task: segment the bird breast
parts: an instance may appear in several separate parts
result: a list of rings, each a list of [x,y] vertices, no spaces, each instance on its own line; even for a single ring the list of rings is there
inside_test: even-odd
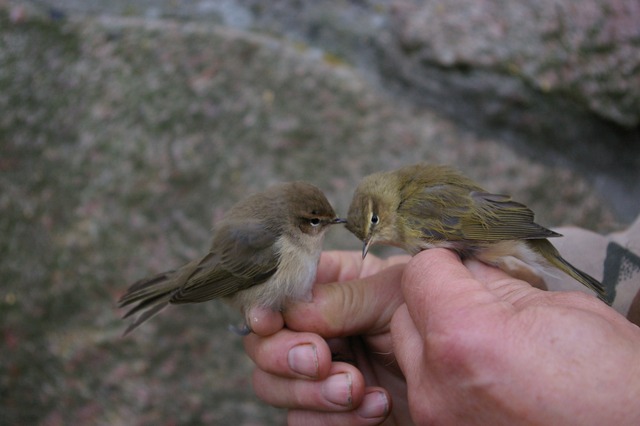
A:
[[[245,310],[253,306],[261,306],[276,310],[282,309],[287,299],[310,301],[312,297],[312,287],[315,281],[317,267],[322,248],[323,235],[310,235],[299,233],[294,238],[285,233],[274,243],[279,254],[280,262],[275,273],[268,281],[237,293],[233,298],[233,303],[240,306]]]

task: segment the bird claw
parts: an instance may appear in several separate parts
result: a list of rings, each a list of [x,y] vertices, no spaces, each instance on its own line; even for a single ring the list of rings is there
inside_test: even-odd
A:
[[[246,336],[249,335],[252,331],[252,330],[248,324],[244,323],[240,326],[232,325],[230,324],[227,329],[235,334],[242,336]]]

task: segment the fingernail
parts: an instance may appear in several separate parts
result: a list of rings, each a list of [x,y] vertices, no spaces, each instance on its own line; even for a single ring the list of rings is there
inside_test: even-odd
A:
[[[352,393],[352,379],[350,374],[346,373],[339,373],[341,374],[336,374],[328,378],[323,382],[322,391],[323,396],[329,401],[335,404],[347,407],[351,406],[352,400],[351,391]]]
[[[378,391],[374,391],[366,394],[361,404],[358,408],[357,411],[360,416],[364,418],[379,418],[387,416],[389,408],[389,402],[385,393]]]
[[[301,344],[292,348],[288,353],[288,364],[291,369],[298,374],[312,378],[316,378],[318,374],[318,362],[316,346],[312,344]]]

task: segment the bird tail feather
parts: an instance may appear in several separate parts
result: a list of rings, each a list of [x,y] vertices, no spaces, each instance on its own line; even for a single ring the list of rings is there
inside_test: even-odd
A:
[[[142,279],[132,284],[124,295],[119,299],[118,304],[120,308],[137,302],[138,303],[125,313],[123,319],[141,312],[137,319],[127,327],[123,335],[127,335],[136,328],[166,307],[169,303],[173,294],[180,286],[175,279],[176,271],[167,271],[149,278]]]
[[[606,290],[602,283],[591,276],[575,267],[563,258],[554,246],[547,239],[540,239],[538,240],[528,240],[528,243],[536,249],[549,263],[562,271],[596,293],[598,298],[609,305],[613,304]]]

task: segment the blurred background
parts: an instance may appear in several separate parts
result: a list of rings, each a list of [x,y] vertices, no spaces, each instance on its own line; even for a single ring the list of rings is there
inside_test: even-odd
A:
[[[369,173],[419,161],[452,164],[494,192],[509,193],[535,210],[538,223],[548,226],[576,225],[604,233],[623,228],[640,212],[640,9],[637,0],[443,0],[277,1],[77,0],[0,1],[0,424],[192,425],[283,425],[286,413],[261,404],[251,392],[251,364],[243,352],[241,338],[227,331],[228,323],[237,323],[241,316],[220,302],[169,308],[128,337],[120,338],[125,326],[115,302],[129,284],[142,276],[174,267],[207,251],[211,228],[234,202],[275,182],[302,179],[321,187],[340,214],[345,214],[357,180]],[[330,230],[325,249],[360,249],[360,243],[343,228]]]

